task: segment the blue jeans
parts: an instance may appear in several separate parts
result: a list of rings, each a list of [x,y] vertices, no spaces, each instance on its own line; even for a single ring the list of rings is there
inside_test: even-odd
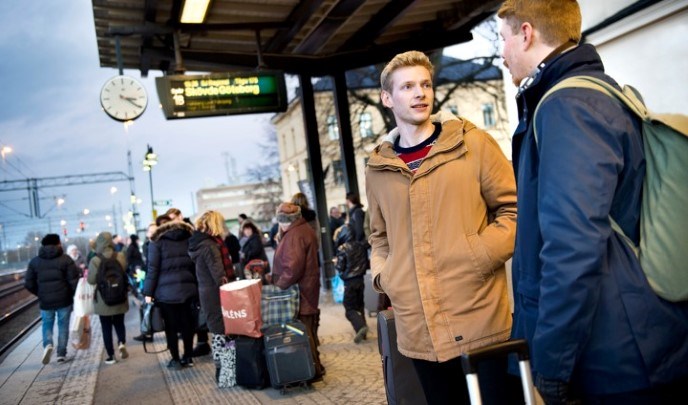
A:
[[[69,327],[70,317],[72,310],[72,305],[54,310],[41,310],[43,342],[43,348],[49,345],[53,345],[53,331],[55,320],[55,315],[57,315],[58,335],[57,356],[66,356],[69,333]]]

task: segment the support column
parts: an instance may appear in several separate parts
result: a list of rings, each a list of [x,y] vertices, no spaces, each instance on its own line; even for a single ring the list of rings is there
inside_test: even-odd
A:
[[[341,71],[333,74],[334,84],[335,108],[337,116],[337,121],[339,125],[340,140],[340,150],[345,176],[345,184],[347,193],[352,192],[360,195],[358,185],[352,130],[351,121],[351,117],[348,99],[345,72]]]
[[[311,178],[314,192],[315,206],[314,208],[320,224],[320,231],[318,236],[321,241],[321,250],[323,258],[321,275],[322,279],[322,284],[327,290],[331,289],[330,279],[334,274],[334,270],[332,262],[332,245],[328,230],[328,214],[324,183],[324,177],[320,147],[318,127],[316,117],[313,87],[311,81],[311,76],[307,75],[299,75],[301,91],[300,98],[302,108],[308,155],[311,172]]]

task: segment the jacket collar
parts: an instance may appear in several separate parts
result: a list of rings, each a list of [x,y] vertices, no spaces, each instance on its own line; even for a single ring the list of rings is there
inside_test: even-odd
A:
[[[526,102],[528,106],[533,108],[542,97],[546,91],[556,83],[567,77],[584,74],[599,76],[599,74],[604,72],[604,67],[599,55],[593,46],[589,44],[583,44],[560,54],[549,61],[536,73],[528,87],[521,92],[517,98],[521,99]]]
[[[466,149],[464,143],[464,134],[468,131],[475,128],[473,124],[450,113],[445,111],[441,111],[430,116],[430,120],[434,123],[439,123],[443,126],[437,141],[424,160],[432,161],[431,165],[424,165],[416,172],[415,177],[419,177],[429,171],[434,167],[446,160],[450,160],[465,153]],[[401,170],[411,176],[413,175],[406,165],[396,154],[393,148],[394,143],[400,135],[397,126],[384,137],[382,141],[372,152],[368,164],[372,168],[379,169],[388,168],[394,170]],[[457,156],[451,155],[443,158],[435,157],[453,150],[457,150]]]
[[[151,238],[155,242],[162,238],[165,234],[175,231],[188,232],[188,237],[192,234],[194,230],[190,225],[185,222],[172,221],[164,224],[157,228]]]

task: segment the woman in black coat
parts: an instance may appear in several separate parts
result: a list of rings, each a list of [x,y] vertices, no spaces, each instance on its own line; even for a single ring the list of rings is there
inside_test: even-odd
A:
[[[255,259],[260,259],[267,262],[267,258],[262,241],[262,235],[254,223],[248,220],[241,225],[241,233],[248,239],[241,249],[241,268],[244,269],[247,263]],[[269,271],[266,268],[266,273]]]
[[[195,266],[188,253],[188,242],[193,231],[193,227],[181,221],[162,222],[170,218],[165,216],[161,216],[156,220],[160,224],[152,236],[148,254],[149,263],[142,293],[146,298],[146,302],[150,302],[155,299],[156,305],[160,306],[165,324],[165,331],[168,347],[173,359],[168,363],[168,368],[179,369],[184,366],[192,366],[193,341],[196,321],[192,313],[192,301],[197,300],[198,288],[195,273]],[[183,358],[179,358],[178,331],[182,334],[184,353]]]
[[[189,254],[195,264],[196,275],[198,282],[199,296],[202,309],[207,318],[208,329],[212,333],[218,335],[224,335],[224,326],[221,310],[219,288],[233,278],[233,269],[229,257],[225,258],[222,252],[227,250],[222,239],[224,219],[222,215],[215,211],[206,211],[196,222],[196,230],[189,241]]]

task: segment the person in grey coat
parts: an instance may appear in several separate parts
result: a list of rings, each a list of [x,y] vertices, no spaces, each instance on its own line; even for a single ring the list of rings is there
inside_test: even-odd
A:
[[[129,308],[129,304],[128,299],[120,304],[110,306],[106,304],[100,296],[100,293],[96,287],[96,298],[94,302],[94,311],[96,315],[99,315],[104,343],[107,355],[105,362],[107,364],[113,364],[116,362],[115,358],[112,331],[114,325],[118,340],[118,349],[121,359],[128,358],[128,353],[125,345],[126,341],[126,330],[124,322],[124,316]],[[127,266],[125,255],[121,252],[116,252],[112,234],[108,232],[101,232],[97,237],[95,243],[95,255],[89,263],[87,280],[89,284],[96,285],[98,280],[98,273],[101,262],[101,256],[107,258],[115,257],[120,264],[123,272],[124,272]]]

